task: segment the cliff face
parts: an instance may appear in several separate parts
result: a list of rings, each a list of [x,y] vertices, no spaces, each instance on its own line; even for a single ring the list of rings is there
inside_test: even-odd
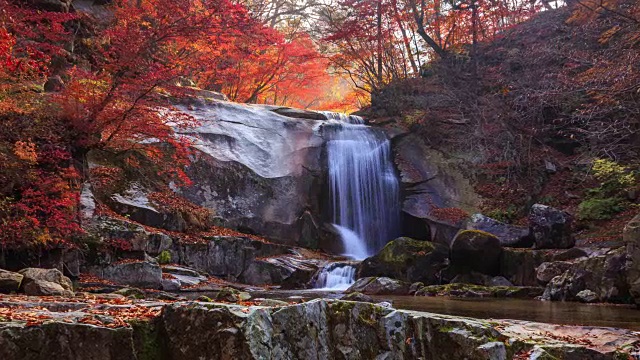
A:
[[[200,126],[181,132],[192,140],[195,151],[194,160],[187,172],[194,185],[180,191],[181,195],[192,202],[214,210],[224,226],[243,230],[285,243],[316,247],[322,221],[319,204],[325,175],[322,163],[324,141],[317,130],[323,121],[282,116],[266,107],[254,105],[247,105],[221,101],[209,104],[201,104],[180,109],[199,120]]]

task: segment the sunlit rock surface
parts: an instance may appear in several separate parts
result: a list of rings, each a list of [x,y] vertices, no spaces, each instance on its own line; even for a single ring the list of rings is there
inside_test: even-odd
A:
[[[324,142],[317,130],[323,121],[288,117],[279,114],[266,106],[240,104],[222,101],[211,102],[203,101],[180,108],[200,122],[197,128],[181,130],[181,134],[190,138],[196,151],[193,163],[187,171],[194,185],[182,192],[184,196],[195,203],[213,209],[224,221],[223,225],[262,235],[278,242],[316,247],[320,223],[320,193],[322,189],[322,148]]]

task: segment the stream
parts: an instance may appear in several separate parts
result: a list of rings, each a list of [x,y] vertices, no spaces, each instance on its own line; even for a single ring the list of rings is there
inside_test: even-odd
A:
[[[445,297],[401,296],[385,295],[383,296],[371,296],[378,301],[388,301],[392,303],[393,308],[476,318],[481,319],[512,319],[556,324],[623,328],[640,331],[640,312],[632,305],[586,304],[571,302],[555,302],[532,300],[487,298],[477,299]],[[309,300],[317,298],[340,298],[343,294],[339,292],[332,292],[313,290],[275,290],[251,292],[254,298],[269,298],[283,300]]]

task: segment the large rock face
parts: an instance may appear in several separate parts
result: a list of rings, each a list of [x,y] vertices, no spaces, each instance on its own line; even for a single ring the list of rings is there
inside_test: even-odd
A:
[[[402,210],[407,220],[414,219],[421,220],[421,224],[415,223],[411,227],[424,226],[423,232],[430,237],[432,241],[448,245],[460,228],[437,220],[431,213],[434,207],[443,208],[460,208],[471,212],[476,210],[480,200],[469,180],[468,175],[465,171],[468,167],[462,161],[448,157],[444,154],[429,147],[421,136],[411,135],[400,136],[392,142],[395,155],[394,160],[399,171],[402,188]]]
[[[554,277],[547,285],[542,299],[551,300],[581,300],[580,293],[587,290],[600,302],[620,302],[624,303],[629,302],[629,293],[625,269],[627,256],[623,248],[609,251],[605,254],[588,258],[574,264],[566,271],[562,275]]]
[[[388,243],[379,253],[372,257],[365,259],[360,265],[358,269],[358,277],[379,276],[383,276],[401,280],[412,283],[415,282],[422,282],[425,284],[434,284],[438,282],[438,274],[440,270],[447,266],[449,262],[448,258],[449,252],[446,246],[425,241],[420,241],[403,237],[394,240]]]
[[[223,225],[258,234],[282,243],[317,247],[317,240],[320,235],[320,203],[323,177],[322,152],[324,142],[318,130],[323,121],[288,117],[278,114],[268,107],[219,101],[196,103],[182,109],[199,121],[201,126],[182,132],[194,141],[195,160],[188,170],[188,174],[195,184],[181,194],[194,203],[213,209],[224,221]]]
[[[627,279],[630,293],[637,305],[640,306],[640,214],[637,215],[624,227],[623,238],[626,245],[627,261],[626,267],[627,269]]]

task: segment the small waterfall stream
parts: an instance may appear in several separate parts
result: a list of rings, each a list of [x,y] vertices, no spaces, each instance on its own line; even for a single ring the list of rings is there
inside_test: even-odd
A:
[[[389,241],[398,236],[400,231],[400,219],[399,186],[392,162],[390,142],[384,132],[379,129],[366,126],[362,118],[353,116],[335,115],[336,123],[326,125],[324,130],[327,143],[329,178],[332,212],[332,220],[344,243],[345,255],[355,259],[362,259],[373,255]]]
[[[319,290],[345,290],[354,283],[355,279],[356,268],[352,265],[341,263],[332,263],[322,268],[316,278],[314,287]]]

